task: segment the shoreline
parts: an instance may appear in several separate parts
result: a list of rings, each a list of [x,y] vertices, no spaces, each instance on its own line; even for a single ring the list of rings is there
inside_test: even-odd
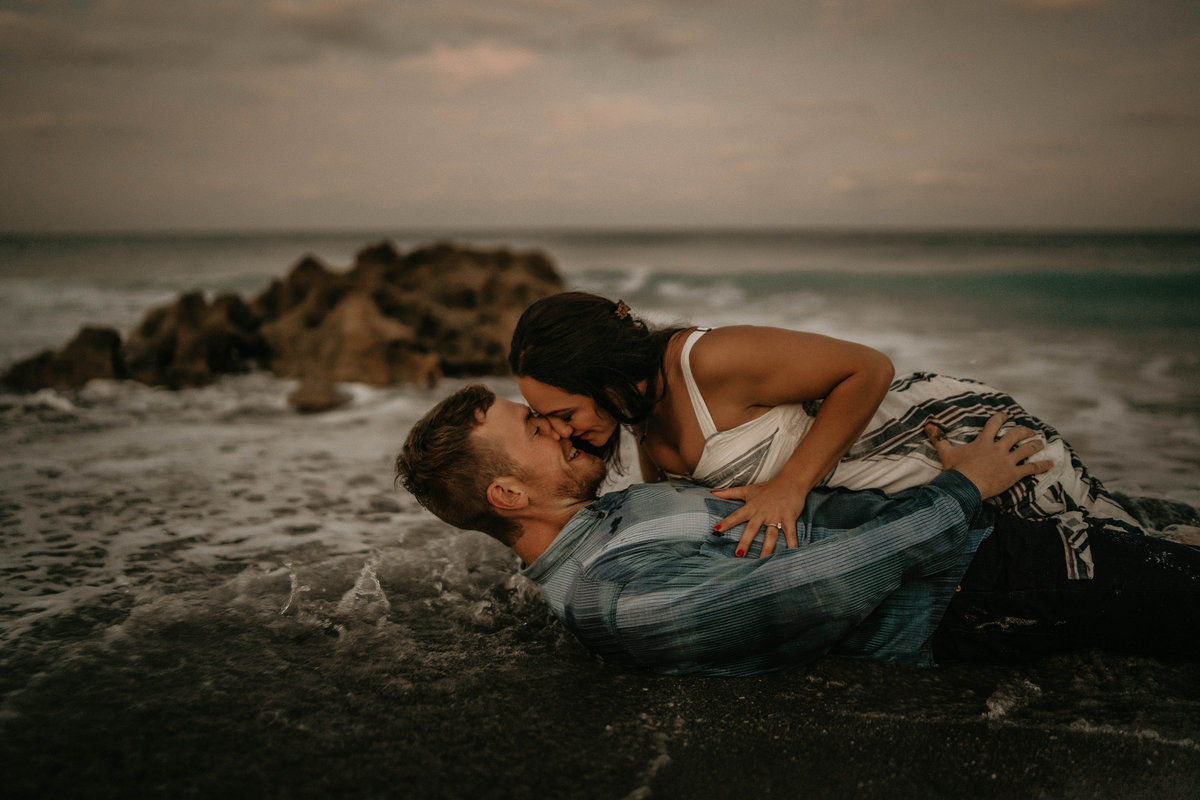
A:
[[[392,458],[412,421],[463,381],[447,380],[434,389],[382,389],[343,383],[351,402],[322,416],[300,417],[285,402],[296,383],[261,373],[221,378],[210,387],[172,392],[119,382],[93,382],[80,391],[0,398],[0,793],[10,797],[245,796],[696,798],[745,796],[1013,798],[1047,797],[1170,798],[1200,796],[1200,667],[1091,651],[1013,667],[913,670],[827,658],[798,673],[752,679],[675,679],[618,672],[595,661],[553,619],[530,587],[514,577],[513,555],[481,534],[457,533],[432,518],[392,484]],[[900,275],[873,286],[853,270],[894,261],[885,253],[866,265],[856,242],[826,251],[762,241],[756,251],[688,239],[662,247],[601,238],[552,250],[575,287],[618,297],[661,318],[719,325],[746,319],[849,338],[887,350],[903,371],[922,369],[976,378],[1004,389],[1060,430],[1111,491],[1199,505],[1195,330],[1183,293],[1149,281],[1136,295],[1092,279],[1130,249],[1092,261],[1089,251],[965,249],[970,268],[1047,258],[1046,269],[1078,271],[1100,311],[1119,303],[1126,313],[1105,316],[1103,327],[1072,314],[1047,313],[1032,288],[1026,305],[976,315],[988,283],[940,280],[963,266],[934,247],[903,251],[896,269],[928,273],[919,287]],[[178,251],[169,239],[144,249],[82,249],[35,280],[11,279],[9,346],[55,337],[62,321],[123,319],[185,280],[259,285],[305,251],[282,238],[263,251],[245,241]],[[1150,253],[1147,270],[1200,272],[1193,250]],[[840,279],[779,281],[777,266],[846,270]],[[1154,328],[1159,299],[1190,328]],[[662,273],[669,264],[699,264],[713,272],[684,279]],[[511,379],[487,379],[501,393],[517,394]]]

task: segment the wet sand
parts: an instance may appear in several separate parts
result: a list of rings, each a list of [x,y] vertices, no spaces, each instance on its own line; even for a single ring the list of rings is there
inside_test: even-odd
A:
[[[1187,703],[1195,719],[1195,682],[1200,672],[1097,654],[1019,669],[944,669],[932,672],[830,660],[796,674],[750,679],[675,679],[611,671],[533,622],[509,633],[530,646],[490,653],[485,639],[467,653],[454,633],[431,625],[421,632],[431,652],[441,643],[454,653],[416,670],[399,661],[385,633],[367,634],[348,644],[329,634],[292,628],[246,630],[218,614],[164,627],[136,646],[110,648],[35,678],[5,709],[3,747],[5,797],[218,797],[610,798],[769,797],[1193,798],[1200,787],[1200,754],[1192,728],[1154,731],[1087,721],[1136,717],[1142,710],[1112,699],[1132,676],[1153,686],[1157,703]],[[1079,671],[1103,685],[1092,697],[1078,697]],[[251,663],[232,653],[260,650]],[[1063,701],[1077,706],[1064,717]]]

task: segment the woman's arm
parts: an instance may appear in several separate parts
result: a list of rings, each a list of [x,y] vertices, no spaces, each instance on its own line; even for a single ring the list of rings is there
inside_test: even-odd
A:
[[[809,491],[826,476],[862,433],[889,389],[895,371],[889,358],[870,347],[821,335],[766,327],[738,326],[711,331],[700,340],[692,351],[691,367],[719,430],[725,430],[752,418],[760,408],[819,399],[823,401],[810,430],[778,473],[762,483],[719,491],[718,497],[746,500],[745,506],[719,523],[722,530],[746,521],[748,525],[739,549],[745,552],[762,526],[769,527],[762,555],[773,553],[777,535],[776,523],[781,523],[784,532],[791,534]],[[789,546],[795,546],[794,536],[788,537]]]

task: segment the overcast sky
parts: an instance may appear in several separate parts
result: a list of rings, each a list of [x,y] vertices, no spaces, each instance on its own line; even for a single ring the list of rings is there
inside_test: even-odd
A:
[[[1200,227],[1200,3],[1195,0],[517,0],[30,0],[0,0],[0,230],[99,230],[551,226],[879,226]]]

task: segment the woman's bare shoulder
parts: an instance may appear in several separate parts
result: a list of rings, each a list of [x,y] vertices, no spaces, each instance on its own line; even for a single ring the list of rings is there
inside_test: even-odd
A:
[[[804,347],[811,334],[775,327],[747,325],[735,325],[712,329],[696,342],[693,348],[690,361],[695,377],[717,377],[756,371],[770,366],[775,361]]]

